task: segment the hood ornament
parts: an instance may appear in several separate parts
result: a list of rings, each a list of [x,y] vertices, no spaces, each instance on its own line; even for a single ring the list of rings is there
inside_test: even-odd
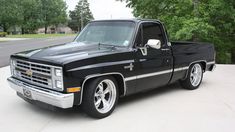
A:
[[[33,74],[32,69],[31,71],[30,69],[26,71],[26,73],[28,76],[32,76]]]

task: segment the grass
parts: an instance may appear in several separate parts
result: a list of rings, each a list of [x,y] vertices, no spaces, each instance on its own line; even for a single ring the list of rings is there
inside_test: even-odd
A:
[[[46,38],[57,37],[70,36],[74,36],[77,34],[25,34],[23,35],[8,35],[5,37],[10,38]]]

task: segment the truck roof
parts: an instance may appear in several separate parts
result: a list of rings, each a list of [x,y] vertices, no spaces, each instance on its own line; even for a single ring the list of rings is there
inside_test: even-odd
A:
[[[100,22],[111,21],[115,21],[113,22],[118,21],[129,21],[137,23],[144,21],[153,21],[160,22],[160,23],[162,22],[156,19],[145,19],[139,18],[136,18],[132,19],[110,19],[98,20],[94,20],[90,22]]]

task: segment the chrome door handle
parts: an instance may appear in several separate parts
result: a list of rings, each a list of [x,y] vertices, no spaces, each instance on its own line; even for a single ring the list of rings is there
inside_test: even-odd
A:
[[[171,49],[166,48],[164,49],[160,49],[163,51],[169,51]]]

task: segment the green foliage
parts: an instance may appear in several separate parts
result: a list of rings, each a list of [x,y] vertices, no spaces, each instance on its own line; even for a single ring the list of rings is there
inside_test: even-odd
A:
[[[72,30],[77,31],[81,31],[82,26],[86,25],[88,22],[94,19],[91,10],[90,12],[89,4],[87,0],[80,0],[76,6],[75,10],[69,12],[69,15],[71,19],[69,22],[69,25],[68,25]]]
[[[48,26],[55,25],[57,25],[61,23],[65,23],[67,19],[66,9],[67,9],[66,3],[62,0],[41,0],[42,7],[41,10],[43,23],[45,27],[45,33],[47,33],[47,30]]]
[[[0,0],[0,12],[1,10],[0,17],[0,26],[4,28],[5,33],[10,27],[19,26],[22,28],[22,33],[32,33],[37,29],[43,25],[46,28],[53,25],[56,26],[61,23],[66,23],[67,17],[66,11],[67,7],[65,2],[62,0]]]
[[[20,4],[21,10],[20,24],[22,29],[22,34],[27,33],[34,33],[35,30],[39,28],[42,24],[42,22],[43,22],[41,18],[42,18],[41,11],[40,13],[41,7],[41,1],[39,0],[21,0]]]
[[[7,29],[12,25],[14,25],[18,24],[20,17],[19,19],[20,11],[18,4],[21,1],[19,0],[0,0],[0,12],[1,10],[0,17],[0,26],[2,26],[5,33],[6,31],[7,33]]]
[[[158,19],[165,23],[167,29],[171,40],[181,40],[200,41],[204,41],[214,43],[217,53],[217,63],[231,63],[231,49],[235,47],[235,11],[235,0],[183,0],[179,1],[175,0],[120,0],[127,2],[127,6],[133,8],[133,12],[136,17],[155,19]]]

